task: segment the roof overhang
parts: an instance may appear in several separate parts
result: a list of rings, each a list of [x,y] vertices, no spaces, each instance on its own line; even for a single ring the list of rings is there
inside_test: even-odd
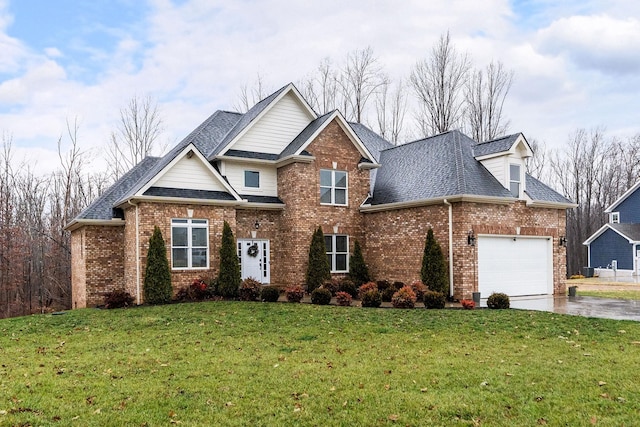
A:
[[[547,201],[528,200],[525,204],[529,207],[538,208],[565,209],[569,209],[578,207],[578,204],[572,203],[567,203]]]
[[[286,206],[285,204],[277,203],[267,203],[251,202],[245,201],[247,202],[242,204],[236,205],[237,209],[243,210],[248,209],[271,210],[283,210]]]
[[[251,158],[247,158],[232,156],[226,156],[217,156],[212,160],[218,160],[239,163],[247,163],[267,165],[275,166],[277,168],[293,163],[312,163],[316,158],[315,156],[303,155],[293,155],[287,156],[277,160],[255,159]]]
[[[523,147],[523,152],[525,153],[521,154],[522,159],[532,157],[534,153],[524,135],[521,132],[508,150],[498,152],[475,157],[476,160],[480,161],[502,156],[511,155],[516,155],[519,146]]]
[[[230,206],[235,206],[247,201],[245,200],[223,200],[213,199],[191,198],[173,197],[153,196],[137,195],[122,201],[114,207],[123,208],[129,205],[135,205],[143,202],[177,204],[192,204],[207,205]]]
[[[589,245],[601,235],[609,229],[612,230],[622,237],[626,239],[630,244],[635,244],[640,242],[632,239],[626,235],[622,232],[616,229],[608,223],[605,224],[593,234],[585,241],[584,240],[583,245]]]
[[[448,202],[468,202],[507,205],[519,200],[514,198],[496,197],[483,196],[464,194],[454,195],[428,199],[424,199],[404,202],[398,202],[375,205],[362,205],[359,210],[364,213],[368,213],[392,210],[443,204],[445,200]]]
[[[381,167],[381,164],[375,163],[366,162],[362,162],[358,164],[358,169],[363,170],[367,170],[376,169]]]
[[[88,219],[74,219],[64,227],[64,231],[65,230],[70,232],[75,230],[84,226],[124,226],[126,223],[126,221],[118,218],[115,218],[110,220]]]

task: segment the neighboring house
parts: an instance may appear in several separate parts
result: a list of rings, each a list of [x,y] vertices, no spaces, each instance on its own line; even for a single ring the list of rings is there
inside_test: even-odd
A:
[[[261,101],[244,114],[218,110],[162,158],[148,157],[126,174],[68,225],[72,242],[72,288],[74,307],[100,305],[106,292],[124,288],[141,303],[148,242],[154,227],[159,226],[166,241],[175,291],[201,275],[216,275],[219,268],[219,248],[224,220],[230,224],[236,237],[242,277],[254,277],[264,284],[290,285],[304,283],[309,247],[314,228],[322,226],[333,276],[342,277],[349,271],[349,257],[356,239],[361,243],[366,261],[374,278],[408,282],[419,279],[426,232],[432,227],[445,255],[450,269],[450,294],[456,298],[471,298],[471,292],[480,291],[485,298],[494,290],[514,295],[565,293],[565,248],[558,243],[565,232],[566,209],[575,205],[525,172],[525,159],[534,155],[522,133],[479,144],[457,130],[395,147],[363,125],[349,122],[337,111],[318,116],[291,83]]]
[[[637,275],[640,269],[640,180],[604,211],[609,215],[609,222],[604,225],[583,243],[588,246],[589,262],[589,267],[594,268],[596,273],[602,276],[606,276],[615,274],[622,275]]]

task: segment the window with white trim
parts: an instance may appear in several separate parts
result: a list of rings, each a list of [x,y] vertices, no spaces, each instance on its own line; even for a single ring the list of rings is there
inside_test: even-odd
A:
[[[200,219],[172,219],[171,226],[171,253],[172,269],[205,269],[209,267],[209,257],[208,220]]]
[[[347,172],[345,171],[330,170],[322,169],[320,172],[320,203],[328,205],[339,205],[346,206],[348,198],[347,177]]]
[[[340,273],[349,271],[348,263],[349,255],[348,235],[324,235],[327,253],[327,257],[331,268],[331,273]]]
[[[610,213],[610,223],[620,223],[620,216],[619,212],[614,212]]]
[[[244,187],[249,188],[259,188],[260,186],[260,173],[257,171],[245,170],[244,173]]]
[[[521,178],[521,169],[520,165],[516,164],[510,164],[509,167],[510,191],[513,197],[520,198]]]

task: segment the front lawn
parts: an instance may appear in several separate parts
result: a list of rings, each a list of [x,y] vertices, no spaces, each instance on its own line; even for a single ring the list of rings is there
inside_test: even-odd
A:
[[[577,296],[588,296],[606,298],[620,299],[631,300],[640,300],[640,291],[634,290],[587,290],[581,291],[578,287],[577,292]]]
[[[426,310],[372,309],[278,303],[206,302],[108,311],[92,309],[78,310],[62,314],[0,320],[0,425],[154,426],[159,425],[388,425],[480,425],[484,426],[543,425],[634,425],[640,412],[640,323],[597,319],[515,310]]]

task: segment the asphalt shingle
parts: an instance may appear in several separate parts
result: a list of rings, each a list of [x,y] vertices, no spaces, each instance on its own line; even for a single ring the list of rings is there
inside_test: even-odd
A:
[[[473,152],[475,157],[479,157],[508,151],[513,145],[521,133],[517,133],[492,140],[480,143],[476,143],[473,147]]]

